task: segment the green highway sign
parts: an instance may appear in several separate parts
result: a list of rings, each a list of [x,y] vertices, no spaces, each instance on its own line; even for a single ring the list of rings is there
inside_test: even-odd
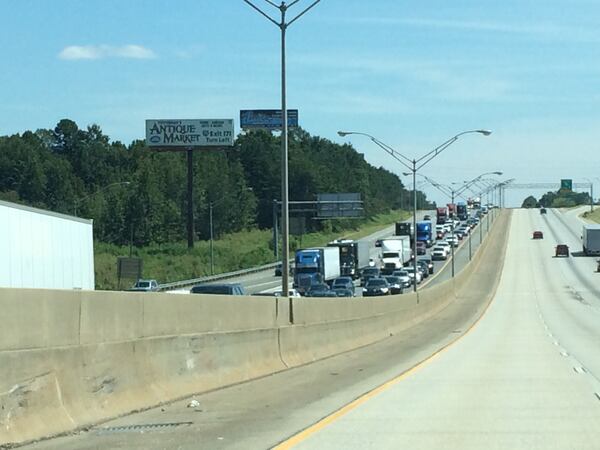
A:
[[[572,179],[561,179],[560,190],[565,190],[572,191]]]

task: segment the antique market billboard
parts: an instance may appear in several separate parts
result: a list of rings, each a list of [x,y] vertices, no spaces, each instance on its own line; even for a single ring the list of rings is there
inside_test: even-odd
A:
[[[146,121],[146,145],[150,147],[189,147],[232,146],[234,141],[234,128],[233,119],[201,119],[179,120],[160,120],[152,119]]]

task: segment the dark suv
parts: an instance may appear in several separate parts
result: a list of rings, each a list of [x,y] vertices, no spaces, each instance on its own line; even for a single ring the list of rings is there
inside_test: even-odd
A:
[[[369,279],[371,278],[378,277],[380,276],[380,272],[379,268],[375,267],[367,267],[362,270],[361,277],[361,286],[365,286]]]
[[[237,283],[229,283],[227,284],[207,284],[199,285],[192,287],[190,292],[193,294],[232,295],[246,295],[244,288],[241,284]]]

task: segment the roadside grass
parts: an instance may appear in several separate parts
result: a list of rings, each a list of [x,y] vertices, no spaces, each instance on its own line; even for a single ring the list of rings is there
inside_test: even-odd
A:
[[[586,219],[592,221],[596,223],[600,223],[600,207],[595,207],[593,212],[587,211],[580,215]]]
[[[141,258],[143,262],[142,277],[156,279],[161,283],[197,278],[211,274],[210,261],[210,241],[196,241],[194,249],[188,250],[186,241],[160,245],[156,244],[141,248],[133,247],[132,256]],[[215,274],[238,270],[275,262],[272,240],[272,231],[255,229],[221,236],[214,240],[213,253],[213,265]],[[395,210],[388,213],[378,215],[368,220],[357,220],[329,221],[324,224],[324,231],[317,233],[310,233],[299,236],[290,236],[290,254],[297,249],[324,245],[331,240],[340,238],[359,239],[389,226],[397,221],[404,220],[410,217],[410,212]],[[129,247],[96,242],[94,243],[96,288],[103,290],[115,290],[119,288],[117,274],[117,256],[129,256]],[[136,280],[121,280],[121,289],[127,288]]]

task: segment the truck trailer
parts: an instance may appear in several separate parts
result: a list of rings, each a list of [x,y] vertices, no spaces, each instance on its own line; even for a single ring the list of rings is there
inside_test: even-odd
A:
[[[369,266],[370,253],[370,246],[369,241],[363,240],[356,241],[352,240],[337,240],[329,243],[328,247],[339,247],[340,275],[349,276],[355,279],[359,278],[361,269]]]
[[[464,221],[468,219],[468,213],[467,204],[463,202],[458,202],[456,205],[456,211],[458,220]]]
[[[413,226],[411,222],[397,222],[395,225],[395,235],[398,236],[408,236],[412,238],[413,234]]]
[[[583,224],[582,237],[583,253],[586,255],[600,255],[600,224]]]
[[[93,221],[3,201],[0,201],[0,287],[11,288],[78,289],[91,290],[95,289],[93,241]]]
[[[340,276],[340,249],[337,247],[324,247],[296,250],[295,259],[294,282],[293,287],[303,295],[309,290],[312,285],[324,283],[330,284],[334,279]]]
[[[438,207],[436,211],[437,214],[436,219],[436,223],[439,224],[445,224],[448,219],[447,210],[445,207]]]

